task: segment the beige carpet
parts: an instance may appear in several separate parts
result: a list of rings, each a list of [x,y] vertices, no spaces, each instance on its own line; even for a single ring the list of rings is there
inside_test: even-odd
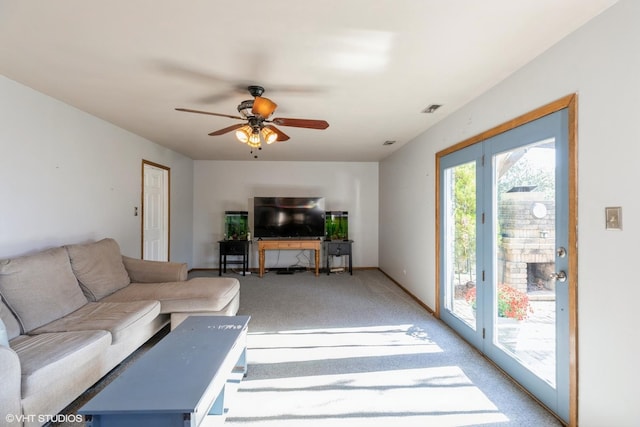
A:
[[[226,425],[234,427],[344,426],[349,427],[401,426],[560,426],[558,421],[446,326],[427,312],[378,270],[356,270],[353,276],[346,273],[316,276],[309,272],[286,275],[267,274],[264,278],[235,276],[241,279],[241,314],[251,314],[248,342],[249,375],[241,384],[230,406]]]
[[[226,274],[241,280],[241,302],[239,314],[251,315],[248,342],[249,374],[228,401],[230,408],[225,426],[236,427],[342,426],[346,427],[409,426],[561,426],[556,419],[441,322],[434,318],[380,272],[375,270],[356,270],[352,276],[345,273],[316,277],[310,271],[281,276],[269,272],[263,277]],[[130,364],[136,361],[143,349],[70,406],[64,413],[72,413]],[[217,272],[198,272],[191,275],[217,275]],[[77,424],[64,424],[59,427],[77,427]]]

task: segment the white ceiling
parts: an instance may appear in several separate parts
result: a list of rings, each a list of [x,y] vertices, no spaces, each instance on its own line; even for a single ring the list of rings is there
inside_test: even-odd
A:
[[[208,133],[239,122],[233,119],[174,111],[180,107],[237,115],[236,105],[251,95],[235,88],[255,83],[266,87],[264,95],[280,105],[273,116],[327,120],[331,126],[326,130],[280,127],[292,139],[263,148],[258,158],[267,160],[378,161],[494,85],[617,1],[611,0],[330,0],[311,2],[298,0],[244,1],[200,0],[55,0],[0,0],[0,73],[12,79],[194,159],[245,160],[252,158],[248,147],[236,141],[233,132],[212,138]],[[434,114],[420,113],[430,104],[444,105]],[[397,140],[395,145],[383,146],[385,140]],[[34,125],[42,118],[33,117]]]

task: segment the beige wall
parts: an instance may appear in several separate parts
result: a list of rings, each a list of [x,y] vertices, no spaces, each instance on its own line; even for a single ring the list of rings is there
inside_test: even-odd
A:
[[[354,240],[353,264],[357,267],[378,267],[378,163],[368,162],[279,162],[257,161],[195,161],[194,196],[194,266],[201,268],[218,268],[218,240],[223,238],[223,219],[225,210],[249,210],[250,226],[252,230],[252,204],[254,196],[320,196],[325,198],[325,210],[340,210],[349,212],[349,237]],[[297,263],[298,251],[267,252],[266,266],[285,267]],[[257,266],[256,248],[254,244],[250,265]]]
[[[15,256],[54,246],[93,240],[108,236],[116,239],[126,255],[140,257],[140,216],[134,216],[134,207],[140,207],[141,189],[141,161],[145,159],[171,167],[171,260],[190,262],[192,253],[193,161],[185,157],[8,79],[0,76],[0,196],[0,258]]]

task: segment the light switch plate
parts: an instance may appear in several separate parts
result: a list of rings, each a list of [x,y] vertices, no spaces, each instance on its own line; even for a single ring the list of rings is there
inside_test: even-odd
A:
[[[605,207],[605,216],[606,220],[605,227],[608,230],[621,230],[622,228],[621,207]]]

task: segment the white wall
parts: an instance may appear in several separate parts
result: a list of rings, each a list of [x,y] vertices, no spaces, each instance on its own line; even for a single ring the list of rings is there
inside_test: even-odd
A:
[[[248,161],[195,161],[194,186],[194,266],[200,268],[217,268],[219,252],[217,241],[223,239],[224,227],[224,210],[249,210],[250,226],[252,230],[252,198],[256,196],[325,196],[325,210],[340,210],[349,212],[349,237],[354,240],[353,249],[353,265],[357,267],[378,267],[378,163],[336,162],[275,162],[252,160]],[[270,267],[286,267],[297,262],[298,251],[267,251],[265,266]],[[251,266],[257,267],[257,250],[255,244],[251,256]],[[303,257],[302,265],[310,265]]]
[[[192,254],[193,164],[192,160],[121,129],[61,102],[0,76],[0,213],[0,258],[16,256],[59,245],[90,241],[106,237],[114,237],[119,243],[124,254],[140,258],[141,216],[134,216],[134,207],[141,207],[141,161],[145,159],[171,167],[171,260],[190,262]]]
[[[640,92],[640,1],[626,0],[619,3],[558,44],[502,83],[450,116],[381,163],[380,168],[380,241],[380,267],[430,306],[435,308],[435,206],[435,152],[575,91],[579,94],[578,133],[579,166],[578,218],[579,264],[578,304],[579,328],[579,418],[581,426],[636,426],[640,417],[640,407],[637,400],[640,372],[635,351],[640,295],[637,274],[640,208],[637,185],[640,181],[640,129],[638,125]],[[605,206],[622,206],[623,231],[605,231],[604,210]],[[405,206],[399,219],[396,206]]]

